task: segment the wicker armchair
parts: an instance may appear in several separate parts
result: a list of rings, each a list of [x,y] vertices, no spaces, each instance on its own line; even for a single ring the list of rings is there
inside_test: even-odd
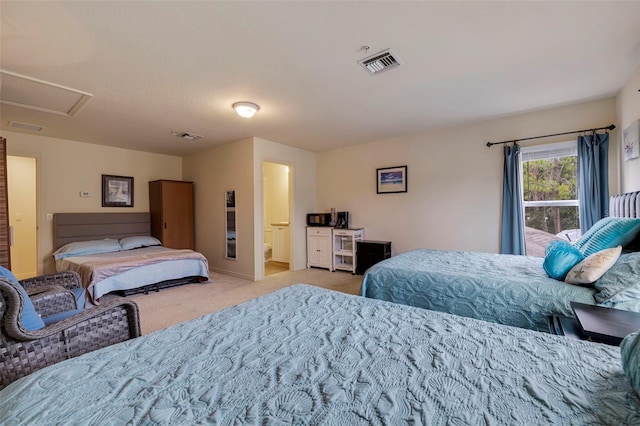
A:
[[[99,306],[89,308],[70,317],[35,331],[29,331],[22,325],[23,294],[12,280],[0,277],[0,385],[0,389],[20,378],[47,366],[97,349],[140,336],[140,326],[138,308],[134,302],[125,299],[105,301]],[[74,295],[69,289],[80,287],[80,277],[74,272],[62,272],[19,281],[30,296],[38,314],[43,317],[49,316],[57,313],[76,309],[76,300]]]

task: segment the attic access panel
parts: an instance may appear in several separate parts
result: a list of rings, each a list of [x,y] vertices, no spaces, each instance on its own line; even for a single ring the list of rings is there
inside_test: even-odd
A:
[[[35,110],[70,117],[75,115],[91,98],[93,95],[88,93],[40,80],[28,77],[3,70],[0,70],[0,103]]]

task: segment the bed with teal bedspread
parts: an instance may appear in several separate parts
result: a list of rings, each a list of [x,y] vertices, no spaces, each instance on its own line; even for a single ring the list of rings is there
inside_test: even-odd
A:
[[[640,424],[640,401],[625,377],[618,348],[340,293],[306,285],[295,285],[231,308],[53,365],[14,382],[0,392],[0,416],[6,424],[306,424],[367,425],[396,424]]]
[[[565,283],[562,277],[551,278],[545,271],[543,258],[475,252],[414,249],[378,263],[365,272],[360,292],[362,296],[540,331],[549,331],[549,318],[553,316],[574,316],[570,303],[572,301],[640,312],[640,263],[638,230],[640,226],[640,191],[612,195],[609,204],[609,216],[599,221],[574,244],[564,243],[585,257],[606,248],[620,246],[633,253],[622,255],[613,268],[591,285],[576,285]],[[553,267],[564,266],[563,249],[551,254],[560,256],[551,262]]]
[[[548,277],[542,266],[543,258],[536,257],[472,252],[415,249],[385,260],[371,267],[365,274],[361,288],[361,296],[470,317],[540,331],[548,331],[548,317],[554,315],[573,316],[569,301],[594,304],[595,288],[572,285]]]

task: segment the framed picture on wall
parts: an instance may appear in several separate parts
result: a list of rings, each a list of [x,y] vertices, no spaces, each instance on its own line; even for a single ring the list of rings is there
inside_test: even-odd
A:
[[[134,178],[130,177],[110,175],[102,175],[102,207],[133,207],[134,193]]]
[[[398,193],[407,192],[407,166],[396,166],[398,167],[382,168],[377,168],[377,194],[390,193]]]

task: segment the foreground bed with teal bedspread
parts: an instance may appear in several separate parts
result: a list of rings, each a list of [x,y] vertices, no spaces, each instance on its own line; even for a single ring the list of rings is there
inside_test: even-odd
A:
[[[595,288],[572,285],[548,277],[542,266],[543,258],[489,253],[416,249],[388,259],[375,265],[366,272],[361,289],[361,295],[371,298],[393,302],[540,331],[548,331],[548,317],[554,315],[573,316],[569,301],[594,304]]]
[[[0,392],[0,418],[7,424],[303,424],[370,425],[393,424],[640,424],[640,401],[625,378],[618,348],[354,296],[305,285],[294,285],[232,308],[45,368],[12,384]]]

